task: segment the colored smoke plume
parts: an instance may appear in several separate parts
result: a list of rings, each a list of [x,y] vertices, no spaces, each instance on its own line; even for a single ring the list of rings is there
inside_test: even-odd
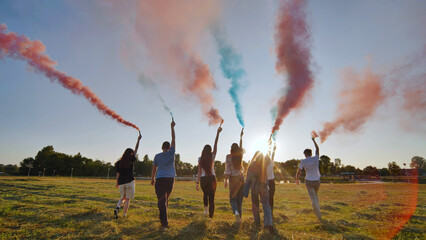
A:
[[[141,73],[140,75],[139,73],[138,81],[143,87],[148,88],[156,93],[156,95],[161,102],[163,106],[164,110],[168,112],[173,119],[173,115],[170,109],[166,103],[165,103],[164,99],[161,94],[156,83],[151,79],[146,76],[145,74]]]
[[[125,120],[119,115],[104,104],[92,91],[89,87],[83,85],[80,80],[55,69],[56,61],[51,60],[49,56],[45,52],[46,48],[41,41],[37,40],[31,41],[28,37],[11,32],[6,33],[7,29],[6,24],[0,24],[0,58],[7,56],[12,58],[26,61],[28,65],[32,67],[37,71],[43,74],[53,81],[57,81],[64,87],[68,89],[73,93],[77,95],[83,95],[93,105],[100,111],[121,123],[139,130],[139,128],[134,124]]]
[[[383,103],[387,96],[384,92],[382,84],[383,76],[376,74],[368,67],[361,73],[357,73],[350,67],[345,69],[341,72],[342,88],[338,96],[338,104],[336,112],[336,116],[334,120],[324,124],[323,129],[319,133],[322,142],[324,142],[332,133],[340,128],[347,132],[355,132],[359,130],[375,112],[378,107]]]
[[[275,40],[276,44],[275,49],[277,55],[276,70],[279,74],[287,77],[288,82],[286,92],[278,101],[278,111],[275,123],[272,129],[272,133],[278,130],[284,119],[290,112],[291,110],[299,108],[303,105],[304,99],[307,94],[312,87],[314,82],[313,75],[310,69],[311,60],[310,45],[310,34],[306,20],[306,15],[305,11],[306,5],[306,1],[302,0],[293,0],[291,1],[282,1],[278,16],[276,27]]]
[[[219,124],[222,118],[219,114],[218,110],[213,107],[214,100],[211,91],[215,89],[215,83],[208,65],[203,62],[201,58],[194,49],[198,42],[200,37],[216,19],[219,11],[218,1],[213,0],[195,1],[181,0],[183,1],[167,0],[161,0],[159,1],[140,1],[136,11],[138,11],[136,19],[135,32],[137,38],[142,44],[151,63],[153,68],[159,69],[162,74],[165,74],[167,79],[171,79],[181,86],[184,93],[195,96],[202,107],[202,111],[209,118],[209,124]]]
[[[231,86],[228,92],[230,95],[234,104],[236,116],[241,126],[244,127],[245,125],[244,121],[242,108],[240,100],[240,95],[243,87],[241,82],[242,78],[246,73],[242,66],[242,58],[240,54],[239,55],[230,42],[226,39],[226,35],[223,29],[222,29],[217,26],[213,26],[213,33],[216,43],[218,47],[218,51],[221,57],[220,63],[220,67],[225,78],[230,79],[231,81]]]

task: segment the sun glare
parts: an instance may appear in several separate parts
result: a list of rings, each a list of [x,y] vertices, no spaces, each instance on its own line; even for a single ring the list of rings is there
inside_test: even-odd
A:
[[[269,149],[268,142],[268,137],[266,136],[259,136],[251,141],[250,145],[250,149],[253,150],[253,155],[255,151],[260,151],[264,154],[267,154]]]

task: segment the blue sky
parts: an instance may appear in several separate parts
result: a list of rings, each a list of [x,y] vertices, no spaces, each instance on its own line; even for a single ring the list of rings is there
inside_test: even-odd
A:
[[[321,129],[322,123],[333,119],[337,103],[335,97],[340,89],[338,72],[349,65],[359,70],[368,65],[367,57],[372,56],[374,65],[378,70],[401,61],[404,57],[420,50],[426,43],[425,17],[426,1],[309,1],[307,10],[312,39],[313,68],[315,81],[314,87],[303,108],[290,114],[285,120],[277,136],[278,146],[276,161],[303,158],[303,149],[313,147],[310,138],[310,131]],[[137,82],[138,73],[127,68],[120,57],[120,48],[127,30],[117,23],[117,19],[105,13],[96,1],[18,1],[0,0],[0,23],[6,23],[9,30],[41,41],[46,45],[49,56],[58,62],[57,69],[76,77],[89,87],[112,109],[141,128],[142,137],[139,154],[153,156],[160,151],[161,143],[170,139],[170,117],[152,91],[144,88]],[[138,132],[102,115],[81,96],[77,96],[44,76],[32,71],[21,61],[5,58],[0,60],[0,163],[18,163],[26,157],[34,157],[42,147],[52,144],[57,151],[72,154],[80,153],[85,156],[114,163],[127,147],[134,147]],[[241,101],[246,125],[244,143],[247,153],[244,159],[249,160],[253,154],[268,138],[272,124],[269,112],[284,85],[283,76],[276,75],[273,37],[278,1],[223,1],[219,20],[226,30],[228,39],[242,56],[247,86],[241,97]],[[359,133],[336,133],[320,146],[320,152],[333,158],[341,158],[344,165],[350,164],[362,168],[368,165],[386,167],[388,162],[409,163],[411,158],[417,155],[426,157],[426,133],[404,129],[400,115],[404,114],[398,107],[398,99],[392,98],[383,104]],[[175,88],[166,84],[158,84],[160,91],[174,113],[176,122],[177,150],[183,161],[195,164],[204,144],[213,144],[216,128],[209,126],[194,98],[184,96]],[[207,32],[197,50],[211,69],[218,88],[213,92],[215,103],[225,121],[220,139],[217,160],[223,161],[232,143],[238,141],[240,129],[231,98],[227,92],[230,86],[229,80],[224,78],[220,69],[220,57],[213,39]],[[140,56],[142,62],[150,62],[146,56]]]

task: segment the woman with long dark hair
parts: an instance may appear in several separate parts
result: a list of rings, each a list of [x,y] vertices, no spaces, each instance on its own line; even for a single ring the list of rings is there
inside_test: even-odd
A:
[[[271,209],[269,203],[269,196],[267,176],[267,167],[270,163],[271,160],[269,156],[265,157],[261,152],[257,151],[254,156],[248,168],[246,182],[244,188],[244,197],[248,197],[249,192],[251,189],[252,203],[252,210],[255,222],[258,227],[260,227],[259,200],[262,204],[264,216],[264,228],[268,230],[272,233],[274,232],[272,225],[272,214]]]
[[[134,150],[130,148],[127,148],[120,159],[115,163],[116,173],[116,187],[119,188],[120,193],[121,197],[117,204],[116,208],[114,211],[115,218],[118,219],[119,209],[124,202],[123,216],[125,218],[130,204],[130,200],[134,198],[135,192],[135,185],[133,173],[134,169],[134,163],[136,160],[136,156],[138,149],[141,136],[142,138],[140,131],[139,134],[136,145]]]
[[[225,180],[224,185],[226,189],[228,186],[228,178],[229,180],[229,195],[231,207],[237,223],[241,223],[242,210],[243,192],[244,182],[244,178],[243,171],[244,173],[244,168],[242,164],[243,160],[243,155],[244,151],[242,146],[243,128],[240,135],[240,144],[234,143],[231,146],[230,154],[226,155],[225,170]]]
[[[201,188],[203,192],[204,215],[207,215],[207,210],[208,208],[209,217],[213,219],[214,210],[215,206],[214,203],[214,199],[217,185],[215,173],[214,168],[214,163],[217,151],[217,146],[220,132],[223,130],[220,126],[217,130],[216,138],[215,139],[213,151],[210,145],[205,145],[202,152],[201,156],[198,160],[198,170],[196,186],[197,192],[199,189],[199,185],[201,181]]]

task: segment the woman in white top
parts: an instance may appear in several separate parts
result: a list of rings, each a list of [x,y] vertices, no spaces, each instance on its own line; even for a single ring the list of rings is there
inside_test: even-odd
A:
[[[210,218],[213,218],[214,210],[215,206],[214,205],[214,198],[217,184],[214,169],[214,164],[215,158],[217,151],[217,145],[219,137],[220,132],[223,130],[220,126],[217,130],[217,134],[215,140],[213,151],[210,145],[205,145],[202,152],[201,156],[198,160],[198,170],[196,186],[197,192],[199,189],[199,185],[201,180],[201,187],[204,194],[203,199],[205,211],[204,209],[204,215],[207,215],[207,210],[208,208]]]

